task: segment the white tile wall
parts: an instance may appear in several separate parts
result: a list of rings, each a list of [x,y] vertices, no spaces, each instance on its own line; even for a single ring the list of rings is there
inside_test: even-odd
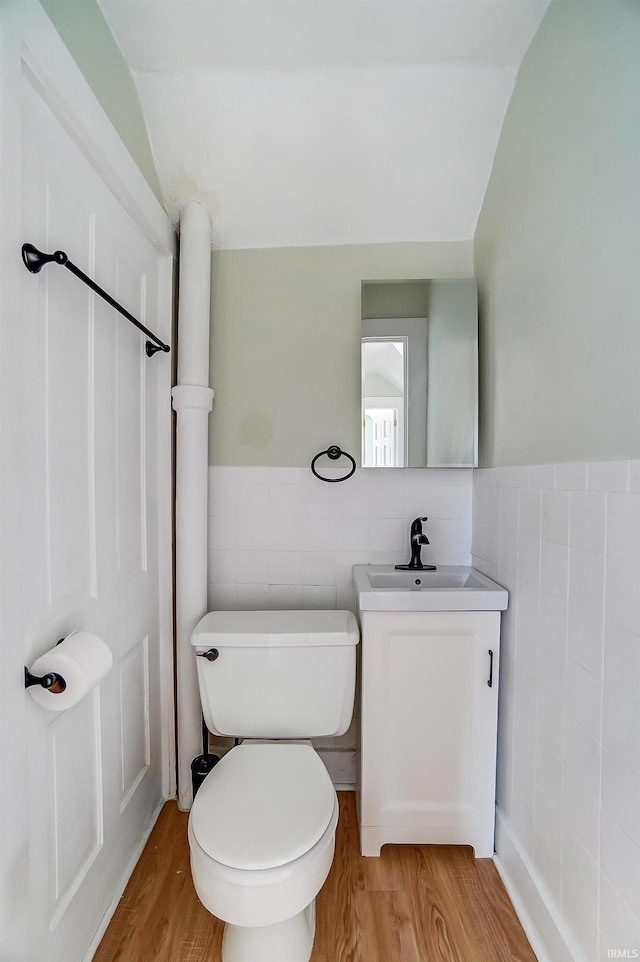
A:
[[[409,560],[409,523],[418,514],[430,517],[425,528],[431,543],[422,556],[446,564],[469,564],[473,534],[473,564],[510,589],[510,607],[503,617],[499,736],[498,805],[561,923],[568,929],[585,962],[605,962],[614,950],[640,951],[640,461],[523,466],[472,471],[439,469],[360,470],[345,484],[322,484],[307,469],[210,467],[209,568],[209,607],[214,608],[355,607],[351,568],[355,563],[397,563]]]
[[[423,527],[431,543],[423,548],[423,560],[436,559],[441,564],[470,564],[471,552],[472,471],[464,469],[426,469],[360,470],[344,483],[322,483],[307,469],[290,468],[210,467],[209,524],[209,608],[356,608],[351,566],[358,563],[401,563],[410,560],[409,525],[418,514],[430,518]]]
[[[568,929],[585,962],[600,962],[613,957],[640,957],[640,461],[480,469],[474,473],[473,532],[473,564],[510,589],[510,606],[504,617],[499,730],[498,807],[533,868],[557,919]]]
[[[437,559],[440,564],[471,564],[472,470],[463,469],[361,469],[344,483],[323,483],[306,468],[209,467],[208,609],[286,609],[345,608],[356,611],[356,600],[352,582],[352,565],[367,563],[396,564],[410,559],[409,524],[416,516],[428,516],[424,529],[431,543],[422,549],[423,560]],[[353,786],[355,779],[355,753],[358,721],[356,716],[350,729],[341,737],[314,740],[337,787]],[[215,751],[224,751],[230,744],[226,739],[212,739]],[[340,469],[326,474],[338,477]]]

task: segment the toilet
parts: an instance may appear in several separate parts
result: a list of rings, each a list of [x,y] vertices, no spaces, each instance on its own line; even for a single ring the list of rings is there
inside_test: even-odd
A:
[[[310,738],[343,734],[351,723],[355,691],[355,656],[359,635],[357,621],[352,611],[299,611],[217,611],[206,614],[192,633],[203,714],[209,731],[240,740],[209,773],[193,801],[188,828],[192,875],[197,895],[206,908],[225,923],[222,948],[222,962],[309,962],[315,931],[315,899],[328,874],[333,860],[338,811],[337,795],[326,768],[311,744]]]

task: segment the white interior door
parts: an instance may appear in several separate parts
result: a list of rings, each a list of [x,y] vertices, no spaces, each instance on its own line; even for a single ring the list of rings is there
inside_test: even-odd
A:
[[[373,424],[373,465],[382,467],[399,466],[396,454],[397,440],[397,409],[387,408],[368,408],[365,416],[371,417]]]
[[[11,444],[11,457],[3,459],[3,572],[14,567],[0,609],[4,651],[12,633],[10,659],[28,665],[73,629],[88,629],[108,643],[115,661],[109,676],[74,707],[58,714],[37,705],[25,691],[11,693],[19,724],[10,732],[3,716],[3,804],[11,813],[10,865],[3,869],[2,891],[13,891],[0,957],[45,962],[79,962],[87,953],[168,788],[168,752],[162,695],[167,689],[167,657],[170,653],[170,357],[161,353],[147,359],[144,336],[64,268],[53,263],[34,276],[20,265],[11,314],[2,310],[3,346],[9,346],[13,368],[2,381],[3,438]],[[170,251],[153,242],[126,209],[90,146],[79,138],[35,73],[32,53],[14,63],[13,115],[19,122],[11,148],[21,167],[14,198],[2,196],[15,260],[24,241],[47,252],[63,249],[74,263],[166,341],[170,335]]]

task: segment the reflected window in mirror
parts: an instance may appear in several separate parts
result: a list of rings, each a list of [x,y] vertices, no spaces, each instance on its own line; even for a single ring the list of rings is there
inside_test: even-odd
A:
[[[406,338],[372,337],[362,337],[362,467],[405,467],[406,433]]]

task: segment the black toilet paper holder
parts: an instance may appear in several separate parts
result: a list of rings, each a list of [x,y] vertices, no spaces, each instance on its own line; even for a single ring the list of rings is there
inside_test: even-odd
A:
[[[24,669],[25,675],[25,689],[38,685],[54,694],[63,693],[66,689],[66,681],[58,672],[50,672],[42,676],[34,675],[25,665]],[[56,644],[57,647],[64,639],[60,639]]]
[[[38,685],[54,694],[58,694],[64,692],[66,688],[66,681],[59,673],[53,672],[48,673],[43,676],[35,676],[25,665],[25,688],[29,688],[33,686]]]

